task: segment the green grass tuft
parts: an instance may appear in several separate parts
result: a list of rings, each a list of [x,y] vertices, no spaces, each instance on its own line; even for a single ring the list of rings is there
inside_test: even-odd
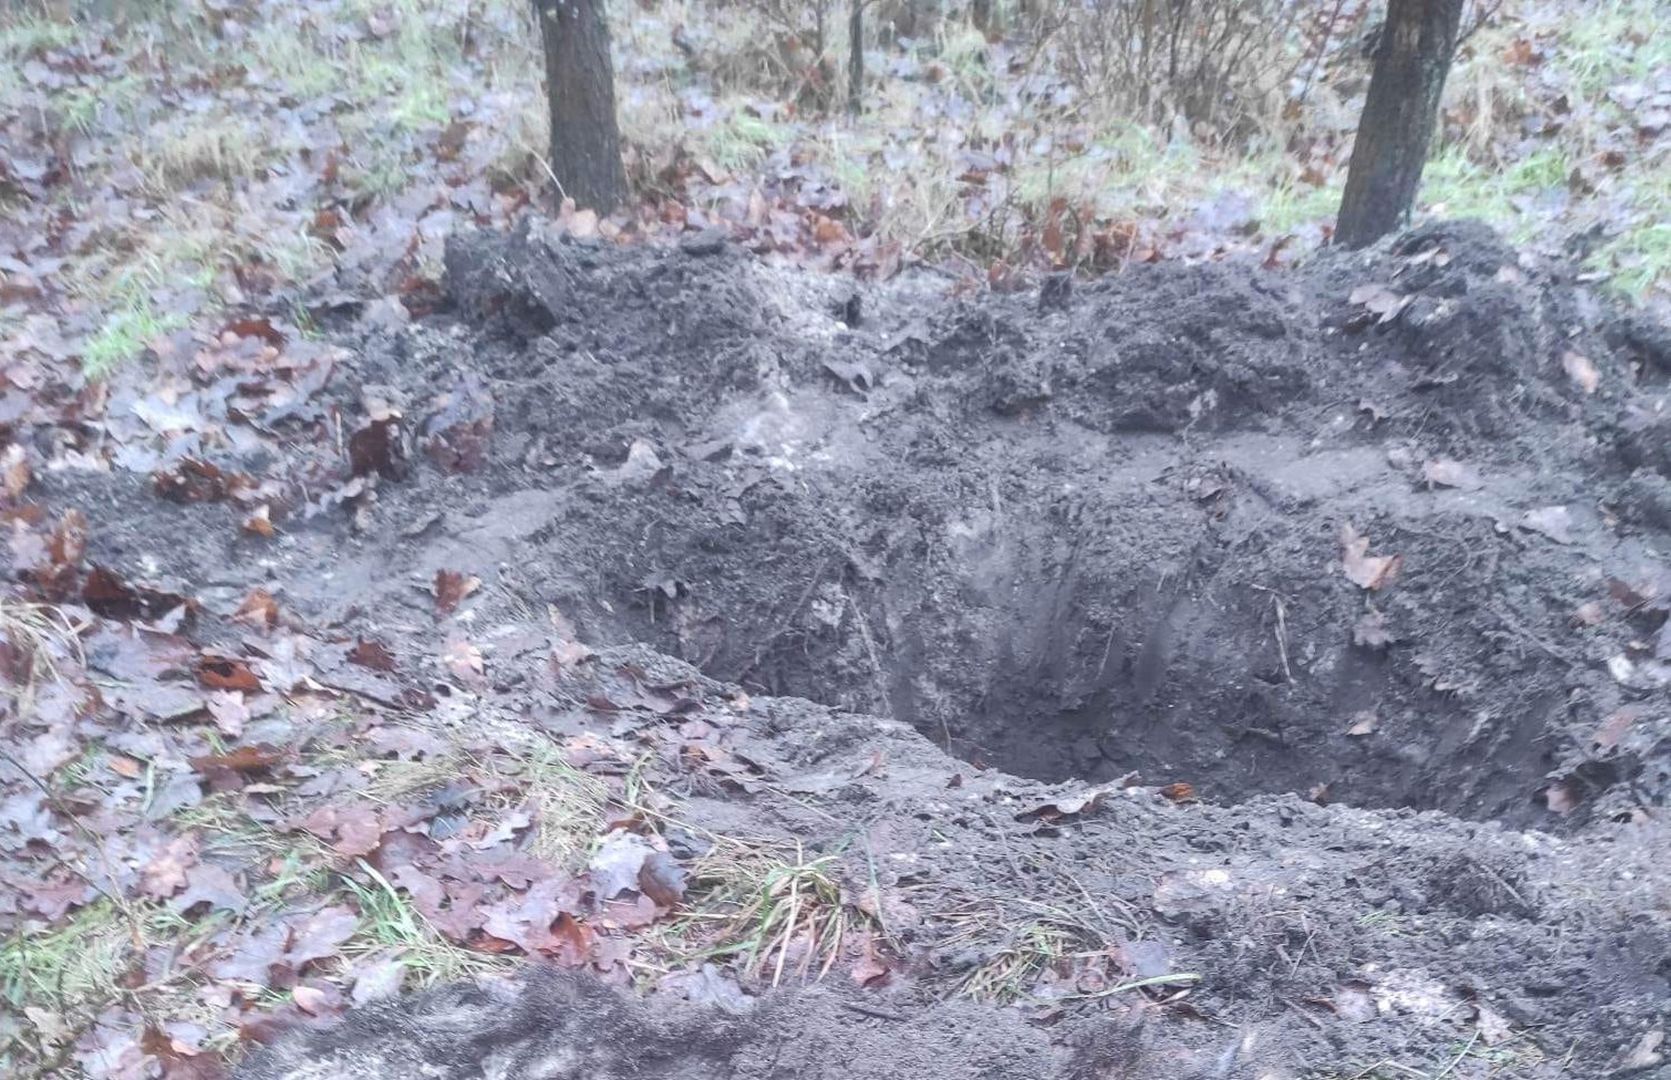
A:
[[[183,326],[186,320],[178,315],[158,312],[146,303],[137,303],[123,310],[119,310],[110,315],[102,327],[85,345],[82,352],[82,369],[89,379],[103,379],[122,365],[138,357],[152,341]]]

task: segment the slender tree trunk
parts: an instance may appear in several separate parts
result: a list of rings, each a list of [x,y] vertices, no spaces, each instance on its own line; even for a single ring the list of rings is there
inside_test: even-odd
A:
[[[610,39],[601,0],[534,0],[544,51],[550,119],[550,166],[564,195],[581,207],[608,214],[628,198],[616,113]]]
[[[971,0],[970,11],[971,24],[979,31],[984,34],[988,33],[992,26],[993,7],[992,0]]]
[[[1456,44],[1463,0],[1389,0],[1387,17],[1379,39],[1371,81],[1359,125],[1335,233],[1335,242],[1354,248],[1361,247],[1400,227],[1410,214],[1434,134],[1442,92]]]
[[[849,80],[847,108],[850,115],[857,116],[863,111],[864,66],[863,9],[865,0],[850,0],[849,25],[850,50],[849,65]]]

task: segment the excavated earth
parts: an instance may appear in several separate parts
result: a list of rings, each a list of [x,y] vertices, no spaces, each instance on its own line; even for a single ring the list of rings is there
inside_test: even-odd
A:
[[[673,251],[603,249],[556,238],[535,225],[516,235],[473,234],[450,245],[444,309],[410,325],[368,318],[339,332],[351,353],[327,386],[353,484],[294,508],[273,543],[241,535],[227,504],[163,502],[135,475],[50,477],[56,499],[98,508],[97,560],[185,584],[212,612],[263,586],[308,625],[385,641],[415,668],[443,642],[427,588],[443,570],[479,577],[468,629],[488,659],[481,711],[563,731],[613,659],[699,670],[709,694],[755,697],[735,744],[777,793],[683,792],[703,828],[794,836],[918,897],[902,946],[910,962],[879,1014],[849,1009],[858,990],[804,991],[726,1025],[682,1075],[836,1075],[808,1046],[867,1048],[843,1076],[1349,1076],[1383,1061],[1455,1061],[1447,1075],[1657,1075],[1671,1006],[1671,851],[1664,819],[1671,763],[1671,334],[1594,298],[1563,268],[1531,264],[1478,226],[1433,225],[1368,254],[1325,253],[1297,270],[1159,264],[1090,285],[1052,278],[1036,291],[955,299],[934,279],[870,286],[776,269],[706,237]],[[931,1003],[969,967],[939,917],[973,900],[1075,911],[1155,950],[1146,969],[1199,974],[1194,989],[1012,1009]],[[601,655],[556,690],[529,676],[551,636],[579,637]],[[692,1020],[611,1007],[622,1039],[682,1046]],[[261,469],[227,450],[224,468]]]

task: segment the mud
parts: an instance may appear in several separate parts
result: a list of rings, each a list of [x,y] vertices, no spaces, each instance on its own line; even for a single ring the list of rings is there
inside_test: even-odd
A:
[[[1671,1015],[1664,806],[1671,784],[1670,370],[1661,329],[1617,314],[1556,268],[1528,264],[1481,228],[1443,224],[1368,254],[1327,253],[1293,272],[1229,265],[1145,267],[1103,282],[954,300],[933,280],[868,287],[780,271],[717,245],[674,251],[606,251],[531,232],[458,239],[448,251],[448,309],[414,325],[341,328],[354,355],[330,384],[351,491],[300,484],[275,542],[243,536],[228,505],[162,503],[134,476],[48,478],[54,499],[99,506],[95,560],[186,585],[209,611],[227,615],[254,584],[319,633],[377,638],[458,703],[462,692],[432,660],[446,636],[465,632],[487,655],[487,684],[467,707],[560,732],[583,722],[584,685],[554,692],[537,678],[552,633],[606,650],[587,675],[681,661],[759,698],[733,742],[767,783],[742,795],[693,783],[682,795],[703,828],[773,831],[862,864],[913,896],[899,1008],[920,1009],[955,989],[984,955],[961,955],[947,913],[989,900],[1012,922],[1045,905],[1105,921],[1108,937],[1159,943],[1165,970],[1202,976],[1183,1004],[1146,995],[1119,1016],[1142,1036],[1097,1066],[1075,1062],[1088,1009],[1065,1000],[1033,1012],[1059,1076],[1323,1075],[1412,1052],[1438,1069],[1469,1040],[1513,1030],[1512,1075],[1643,1073],[1664,1064],[1651,1044]],[[438,625],[428,586],[443,569],[481,578],[458,624]],[[980,1075],[978,1047],[942,1075]],[[1157,791],[1182,783],[1202,801],[1177,805]],[[1036,811],[1086,797],[1096,812]]]
[[[486,1074],[511,1080],[593,1080],[653,1076],[674,1080],[706,1080],[780,1077],[951,1080],[1027,1075],[1087,1075],[1082,1054],[1054,1049],[1049,1039],[1013,1013],[1000,1014],[965,1003],[944,1003],[909,1016],[824,989],[772,995],[735,1013],[662,1001],[650,1007],[593,981],[551,969],[535,968],[513,979],[474,987],[447,987],[417,998],[357,1012],[339,1027],[295,1037],[247,1064],[239,1075],[248,1080],[465,1079]]]
[[[733,764],[723,785],[698,772],[676,786],[681,820],[713,833],[796,841],[810,856],[829,856],[856,897],[871,892],[892,940],[887,978],[862,988],[836,977],[815,988],[730,990],[689,1009],[663,991],[643,1007],[615,991],[560,979],[558,1001],[541,982],[455,990],[370,1011],[336,1032],[301,1036],[247,1075],[266,1080],[307,1064],[323,1071],[295,1075],[466,1075],[488,1063],[514,1075],[774,1076],[1140,1078],[1281,1078],[1424,1074],[1519,1077],[1664,1075],[1656,1036],[1671,1019],[1671,937],[1663,886],[1671,839],[1659,821],[1596,829],[1576,841],[1455,819],[1441,813],[1322,807],[1294,796],[1260,796],[1233,807],[1175,803],[1154,787],[1049,786],[956,762],[900,722],[832,710],[797,699],[744,699],[676,661],[639,646],[605,651],[536,689],[509,677],[467,705],[477,724],[533,724],[559,738],[600,728],[585,702],[624,696],[627,685],[679,686],[702,745]],[[1041,919],[1114,944],[1114,963],[1130,980],[1168,978],[1147,991],[1042,968],[1014,1008],[963,1001],[972,974],[1004,956]],[[648,710],[612,714],[611,733],[659,759],[684,757],[679,726]],[[544,648],[531,643],[505,666],[533,668]],[[560,995],[579,993],[586,1007],[567,1008]],[[464,1016],[456,1023],[425,1018],[435,1012]]]
[[[359,331],[353,368],[334,383],[347,431],[365,423],[366,401],[395,401],[404,417],[358,509],[291,521],[275,555],[288,605],[351,630],[428,603],[413,585],[451,568],[488,581],[481,620],[554,606],[592,643],[646,642],[755,692],[793,695],[901,719],[965,759],[1033,778],[1186,782],[1215,803],[1276,791],[1365,806],[1436,808],[1471,818],[1558,827],[1549,798],[1581,819],[1662,805],[1670,783],[1667,724],[1668,371],[1654,328],[1619,316],[1551,269],[1526,266],[1485,229],[1432,227],[1377,255],[1326,254],[1298,272],[1264,272],[1237,265],[1157,266],[1072,290],[947,302],[933,281],[871,288],[771,270],[734,251],[612,252],[529,235],[465,237],[448,251],[450,313],[408,329]],[[184,549],[156,539],[175,524],[138,511],[134,546],[182,578],[224,566],[229,594],[256,575],[220,508],[191,508],[204,524]],[[1344,574],[1342,529],[1365,538],[1368,558],[1397,557],[1397,579],[1367,590]],[[1629,730],[1603,748],[1594,737],[1623,714]]]

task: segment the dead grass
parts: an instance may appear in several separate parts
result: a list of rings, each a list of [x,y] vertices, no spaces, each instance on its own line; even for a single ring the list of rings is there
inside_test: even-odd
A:
[[[343,891],[351,897],[362,919],[357,933],[344,945],[343,956],[355,960],[379,959],[396,964],[402,969],[403,984],[409,988],[465,980],[512,969],[518,962],[515,958],[470,950],[447,940],[384,876],[361,859],[357,867],[370,881],[364,884],[351,878],[341,878]]]
[[[652,928],[646,938],[647,953],[673,966],[725,958],[738,959],[745,974],[779,986],[785,979],[823,979],[849,949],[856,948],[864,935],[883,942],[887,933],[877,921],[850,902],[838,877],[836,856],[809,856],[801,846],[714,836],[712,850],[694,865],[684,906],[667,922]]]
[[[1008,1004],[1031,997],[1045,982],[1073,978],[1088,967],[1095,969],[1098,980],[1106,981],[1117,941],[1136,939],[1138,928],[1121,918],[1110,924],[1105,912],[1088,907],[1079,911],[1015,899],[1002,904],[988,900],[945,914],[951,931],[940,944],[941,952],[960,950],[983,958],[961,978],[955,993],[980,1001]],[[1153,987],[1193,985],[1201,977],[1191,973],[1170,973],[1144,978],[1117,980],[1096,989],[1057,994],[1070,999],[1096,999]]]
[[[259,177],[265,162],[287,148],[270,143],[271,132],[260,131],[250,119],[236,115],[227,114],[165,126],[156,125],[147,131],[145,139],[134,147],[135,164],[154,193],[164,197],[205,179],[227,184],[249,183]]]
[[[32,712],[32,703],[41,685],[59,678],[58,657],[80,657],[79,628],[57,607],[0,596],[0,637],[20,654],[21,671],[13,671],[22,679],[0,685],[0,693],[10,697],[13,716],[26,717]]]

